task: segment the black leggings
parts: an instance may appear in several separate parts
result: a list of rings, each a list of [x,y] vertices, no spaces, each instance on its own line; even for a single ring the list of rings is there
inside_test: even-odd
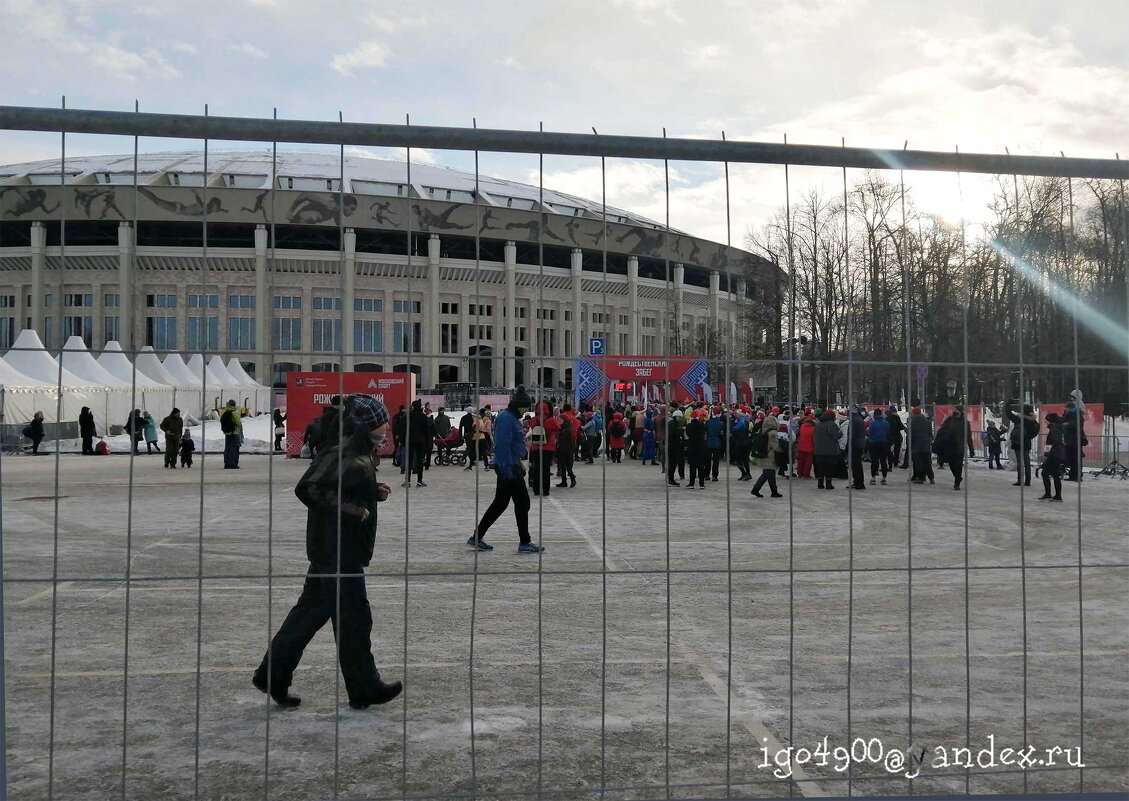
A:
[[[885,479],[890,471],[890,448],[888,444],[884,443],[877,443],[866,446],[870,456],[870,473],[873,478],[880,472]]]
[[[476,532],[478,538],[483,539],[490,528],[507,508],[512,499],[513,502],[520,543],[531,543],[528,524],[528,515],[531,503],[527,488],[523,478],[506,478],[498,474],[495,497],[479,522]]]

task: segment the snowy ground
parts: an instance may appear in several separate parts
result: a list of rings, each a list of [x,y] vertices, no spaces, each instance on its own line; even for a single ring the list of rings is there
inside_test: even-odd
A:
[[[1068,487],[1062,505],[1037,501],[1038,489],[1013,489],[1011,473],[975,469],[959,494],[939,471],[937,486],[910,487],[902,470],[885,486],[858,493],[817,491],[812,481],[784,482],[785,498],[757,500],[736,480],[667,491],[657,468],[631,463],[577,467],[579,487],[534,499],[533,535],[549,547],[543,559],[517,554],[512,513],[490,532],[497,550],[476,557],[463,543],[493,493],[492,473],[433,467],[426,488],[403,490],[389,465],[379,474],[396,488],[380,512],[377,552],[368,577],[376,661],[387,677],[406,679],[405,700],[364,712],[349,709],[336,682],[329,629],[316,636],[295,678],[302,707],[281,713],[249,684],[268,637],[297,597],[304,569],[304,515],[292,487],[309,462],[247,455],[238,473],[221,471],[219,457],[206,454],[193,470],[162,470],[159,458],[60,458],[57,493],[54,458],[3,457],[1,462],[9,797],[29,800],[56,799],[121,798],[135,799],[382,798],[449,793],[571,799],[636,799],[665,797],[667,776],[677,798],[929,793],[1112,791],[1129,790],[1129,557],[1129,482],[1099,479]],[[913,782],[871,765],[853,766],[851,787],[835,767],[808,766],[799,783],[774,778],[761,747],[815,746],[827,736],[831,750],[857,736],[880,738],[885,748],[928,748],[927,766]],[[984,746],[992,735],[997,747],[1073,748],[1084,735],[1084,770],[932,769],[935,747]]]
[[[244,418],[242,422],[244,439],[241,452],[251,454],[270,454],[273,449],[273,421],[270,415],[265,414],[252,418]],[[201,442],[205,441],[207,452],[222,453],[224,449],[225,438],[220,428],[218,420],[209,420],[203,425],[190,426],[189,429],[196,444],[197,451],[201,451]],[[129,434],[122,434],[103,438],[109,444],[112,454],[129,454],[131,446]],[[60,452],[67,454],[81,454],[81,439],[60,440]],[[40,450],[49,453],[55,453],[55,441],[45,440],[41,445]],[[163,432],[158,431],[158,446],[164,449],[164,437]],[[146,449],[143,443],[142,450]]]

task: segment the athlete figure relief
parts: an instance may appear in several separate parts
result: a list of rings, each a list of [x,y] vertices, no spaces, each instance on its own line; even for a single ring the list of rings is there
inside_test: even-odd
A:
[[[115,190],[111,188],[100,188],[85,190],[77,185],[74,189],[74,205],[75,209],[82,207],[88,219],[95,219],[94,211],[96,204],[101,203],[101,212],[96,218],[104,221],[111,210],[116,213],[119,219],[126,220],[126,215],[120,210],[116,204]]]
[[[323,202],[315,197],[303,196],[294,201],[287,213],[288,221],[295,224],[319,224],[332,221],[337,224],[341,222],[338,215],[339,203],[336,195],[330,203]],[[352,216],[357,207],[357,199],[351,195],[345,195],[343,204],[345,218]]]
[[[540,221],[536,219],[521,223],[517,222],[512,222],[505,225],[505,230],[512,230],[525,229],[529,240],[534,241],[538,241],[542,229],[541,225],[542,221],[547,222],[545,215],[542,212]],[[560,242],[564,241],[563,239],[552,232],[546,223],[543,229],[547,236]]]
[[[264,223],[268,222],[268,218],[267,211],[264,205],[265,200],[269,194],[269,190],[265,190],[257,194],[252,208],[242,207],[240,211],[255,214],[261,213]]]
[[[392,201],[382,202],[375,202],[370,205],[370,212],[373,214],[372,219],[379,224],[385,224],[396,225],[395,213],[391,211]]]
[[[181,216],[202,217],[205,212],[204,200],[201,191],[193,190],[194,203],[188,204],[178,201],[171,201],[160,197],[150,190],[144,187],[138,187],[137,191],[159,208],[171,214]],[[217,197],[210,197],[207,202],[206,212],[210,214],[221,213],[228,213],[227,209],[223,208],[221,199]]]
[[[460,224],[449,221],[450,215],[461,208],[457,205],[453,205],[446,209],[442,214],[438,214],[417,204],[413,204],[412,208],[417,217],[421,230],[428,231],[433,229],[444,230],[464,230],[472,227],[471,224]]]
[[[29,189],[25,192],[22,188],[4,188],[4,193],[11,191],[16,192],[18,199],[14,206],[5,212],[5,216],[20,217],[33,211],[39,210],[49,215],[60,208],[62,202],[57,202],[53,208],[46,208],[47,193],[44,189],[38,188]]]
[[[660,231],[654,231],[636,226],[632,226],[614,241],[622,245],[628,237],[634,236],[638,239],[630,252],[637,255],[641,254],[656,253],[662,250],[664,242],[664,234]]]

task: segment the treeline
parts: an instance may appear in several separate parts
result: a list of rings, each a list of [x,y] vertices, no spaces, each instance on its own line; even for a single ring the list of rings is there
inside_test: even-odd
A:
[[[845,365],[804,366],[804,394],[815,400],[852,399],[882,401],[919,393],[915,369],[908,383],[905,361],[929,365],[925,396],[936,402],[992,402],[1029,395],[1037,401],[1060,402],[1073,387],[1081,387],[1087,399],[1114,404],[1129,402],[1129,298],[1126,283],[1128,215],[1124,186],[1115,181],[1002,176],[997,178],[987,217],[975,225],[949,221],[919,209],[910,190],[880,174],[868,173],[848,191],[846,199],[811,189],[792,204],[790,222],[783,207],[766,226],[747,235],[747,247],[779,267],[779,279],[757,288],[763,303],[742,328],[750,334],[737,348],[756,358],[789,358],[791,336],[805,336],[804,360],[902,362],[902,366]],[[778,377],[783,391],[789,379],[786,366]]]

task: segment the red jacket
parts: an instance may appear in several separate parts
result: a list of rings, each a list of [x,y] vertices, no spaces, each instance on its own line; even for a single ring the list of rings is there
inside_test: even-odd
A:
[[[607,447],[610,449],[623,449],[625,446],[625,435],[627,428],[627,423],[623,419],[623,415],[617,411],[613,416],[612,420],[608,425],[608,443]],[[616,435],[613,431],[613,427],[617,424],[623,427],[623,433]]]
[[[538,408],[535,418],[531,422],[531,428],[538,425],[543,426],[545,430],[547,439],[544,445],[530,443],[530,451],[538,451],[555,452],[557,440],[560,429],[560,421],[552,415],[548,404],[543,402]]]
[[[800,423],[796,448],[796,452],[809,453],[814,453],[814,440],[815,426],[813,421],[806,419]]]

